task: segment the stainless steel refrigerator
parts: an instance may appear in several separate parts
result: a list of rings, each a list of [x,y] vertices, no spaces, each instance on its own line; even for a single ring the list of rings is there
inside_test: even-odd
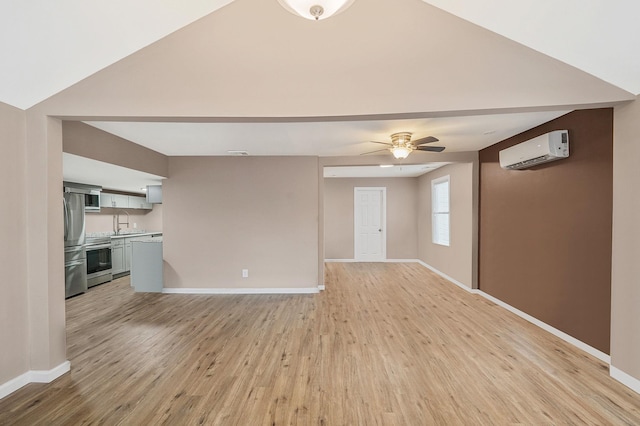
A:
[[[84,193],[74,192],[74,188],[65,186],[64,191],[63,207],[64,211],[64,242],[65,264],[65,297],[67,298],[87,291],[87,267],[85,243],[85,200]]]

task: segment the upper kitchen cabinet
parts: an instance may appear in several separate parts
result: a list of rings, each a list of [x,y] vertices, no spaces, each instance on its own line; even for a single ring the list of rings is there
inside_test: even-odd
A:
[[[112,194],[111,194],[103,192],[100,195],[100,207],[113,207],[112,200]]]
[[[102,192],[100,202],[101,207],[121,208],[142,209],[151,210],[153,209],[153,205],[147,202],[145,196],[132,196]]]
[[[129,208],[129,199],[128,195],[114,194],[102,192],[101,194],[100,205],[101,207],[124,208]]]
[[[129,208],[142,209],[146,209],[150,210],[153,208],[152,204],[151,204],[147,202],[145,197],[131,196],[128,197],[128,202]]]

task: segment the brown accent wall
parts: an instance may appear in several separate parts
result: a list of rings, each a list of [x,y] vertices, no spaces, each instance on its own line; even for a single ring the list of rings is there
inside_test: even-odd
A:
[[[479,289],[517,308],[605,353],[610,353],[611,280],[613,109],[596,109],[573,112],[480,151],[480,210]],[[566,159],[519,171],[511,171],[500,168],[498,151],[547,132],[561,129],[569,130],[570,157]]]
[[[325,178],[324,183],[324,251],[326,259],[354,259],[354,187],[385,187],[387,200],[386,224],[387,246],[386,253],[388,259],[416,259],[418,239],[417,232],[417,178]]]

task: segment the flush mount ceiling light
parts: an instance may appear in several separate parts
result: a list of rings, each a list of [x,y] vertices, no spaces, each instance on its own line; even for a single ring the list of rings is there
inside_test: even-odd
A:
[[[278,0],[279,3],[287,10],[306,19],[315,20],[323,20],[343,11],[349,7],[355,0]]]

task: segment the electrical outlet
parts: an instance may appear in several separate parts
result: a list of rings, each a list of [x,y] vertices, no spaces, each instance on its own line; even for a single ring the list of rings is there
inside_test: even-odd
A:
[[[242,269],[242,277],[244,278],[248,278],[249,274],[249,270],[247,269]]]
[[[134,229],[137,228],[137,222],[136,224],[134,221],[133,226]]]

